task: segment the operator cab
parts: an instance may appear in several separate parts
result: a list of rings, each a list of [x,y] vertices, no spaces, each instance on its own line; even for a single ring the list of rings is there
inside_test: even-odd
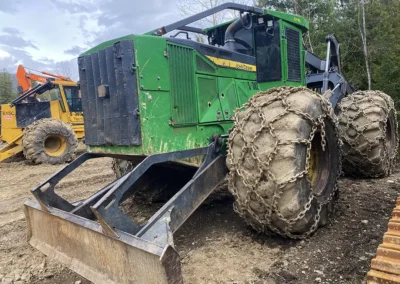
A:
[[[45,89],[41,91],[37,92],[32,96],[28,97],[28,102],[36,102],[55,101],[59,101],[62,111],[65,112],[66,108],[62,97],[60,88],[63,89],[68,107],[69,112],[82,112],[82,105],[80,93],[78,86],[66,86],[54,85],[53,88],[47,90]]]
[[[216,7],[152,31],[146,35],[161,36],[173,31],[179,31],[176,35],[166,40],[192,47],[218,65],[229,68],[240,69],[251,72],[257,72],[257,83],[272,82],[265,89],[279,85],[305,85],[305,54],[302,44],[302,35],[308,31],[309,23],[303,17],[234,3],[225,3]],[[189,25],[224,10],[233,10],[241,12],[239,19],[205,29],[201,29]],[[189,32],[208,36],[208,45],[202,43],[189,40]],[[187,39],[175,38],[182,32],[187,33]]]
[[[257,71],[257,82],[264,82],[278,81],[282,79],[281,52],[280,21],[269,15],[257,16],[246,13],[236,20],[207,30],[209,45],[218,46],[230,51],[251,56],[256,59]],[[297,53],[294,49],[292,52],[297,54],[298,60],[300,59],[300,45],[298,44]],[[297,32],[297,42],[301,37],[298,31]],[[297,62],[299,68],[301,62]],[[296,81],[302,79],[297,77]]]

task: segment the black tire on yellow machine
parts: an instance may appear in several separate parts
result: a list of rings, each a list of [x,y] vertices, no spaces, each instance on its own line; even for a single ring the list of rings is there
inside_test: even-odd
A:
[[[44,163],[51,164],[60,164],[71,161],[75,158],[78,140],[74,131],[70,125],[60,120],[50,118],[46,118],[37,121],[25,128],[22,140],[23,152],[26,159],[36,164]]]

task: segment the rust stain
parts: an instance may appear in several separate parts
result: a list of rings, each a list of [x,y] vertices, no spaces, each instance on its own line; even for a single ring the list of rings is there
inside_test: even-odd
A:
[[[396,201],[396,206],[393,211],[392,217],[389,221],[387,232],[384,234],[383,243],[378,246],[376,257],[371,262],[371,269],[367,275],[367,284],[391,284],[400,283],[400,197],[398,197]]]

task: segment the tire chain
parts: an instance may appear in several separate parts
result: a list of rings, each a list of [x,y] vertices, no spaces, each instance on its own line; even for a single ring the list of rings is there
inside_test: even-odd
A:
[[[386,134],[386,122],[388,119],[389,115],[392,110],[395,112],[394,103],[389,96],[382,92],[378,91],[359,91],[352,94],[350,97],[354,101],[348,107],[344,107],[341,103],[337,106],[341,114],[338,119],[344,115],[347,121],[346,126],[346,130],[342,130],[341,126],[339,129],[340,135],[343,142],[349,144],[354,151],[363,158],[361,161],[355,162],[348,158],[348,155],[342,151],[343,160],[348,163],[364,176],[373,178],[382,177],[382,173],[372,174],[364,171],[360,165],[367,161],[371,165],[376,166],[383,162],[385,164],[385,171],[384,175],[388,175],[395,166],[399,141],[397,132],[398,130],[398,124],[397,119],[395,119],[396,143],[394,152],[392,156],[389,156],[389,151],[386,143],[386,136],[376,136],[373,140],[369,140],[364,134],[365,128],[372,123],[378,122],[379,125],[383,124],[383,133]],[[348,108],[354,110],[354,106],[358,106],[354,98],[355,95],[363,95],[363,97],[367,97],[372,107],[377,107],[384,110],[385,116],[377,120],[371,120],[366,114],[363,109],[358,108],[359,110],[355,115],[348,115]],[[379,161],[375,162],[368,158],[368,154],[372,147],[375,143],[379,143],[383,139],[384,154]],[[357,134],[355,139],[349,138],[345,131],[352,125],[359,126],[353,121],[360,116],[362,116],[370,122],[360,129],[353,127]],[[357,148],[357,144],[352,141],[357,141],[359,136],[362,136],[368,143],[368,148],[362,152]],[[387,108],[374,101],[373,94],[377,95],[383,99],[386,102]],[[387,159],[387,161],[383,160]]]
[[[263,232],[265,227],[271,231],[282,236],[294,239],[305,239],[318,228],[322,206],[329,204],[336,195],[338,191],[337,181],[341,173],[341,157],[339,157],[339,168],[333,190],[326,200],[321,202],[316,195],[311,192],[305,205],[303,210],[295,217],[291,219],[286,218],[278,211],[278,203],[281,196],[286,185],[305,177],[311,188],[311,182],[309,178],[309,164],[311,153],[311,142],[317,130],[321,129],[321,145],[324,151],[326,146],[325,121],[327,118],[333,125],[338,143],[337,147],[341,147],[341,141],[337,130],[338,126],[338,122],[331,105],[329,101],[319,94],[313,93],[320,99],[323,112],[317,119],[313,119],[309,114],[293,108],[285,100],[292,94],[303,90],[312,91],[303,87],[280,87],[282,88],[271,89],[265,92],[260,92],[250,98],[248,102],[241,107],[235,110],[234,118],[235,126],[229,136],[227,145],[231,145],[235,136],[239,135],[244,142],[238,162],[234,162],[232,149],[229,146],[227,158],[231,166],[231,170],[237,174],[247,189],[246,200],[242,203],[238,197],[238,192],[235,186],[232,174],[228,174],[228,179],[229,189],[235,198],[234,210],[242,217],[246,220],[243,212],[246,211],[261,225]],[[279,184],[273,175],[269,170],[269,164],[277,153],[278,145],[286,145],[289,143],[298,143],[307,145],[306,164],[304,171],[300,172],[284,182]],[[302,117],[311,123],[312,129],[309,139],[297,139],[290,141],[279,141],[274,132],[274,128],[272,124],[289,113],[293,113]],[[266,161],[263,161],[257,156],[254,142],[264,129],[267,129],[269,133],[275,140],[274,148]],[[273,195],[273,199],[272,206],[265,203],[264,199],[254,190],[258,185],[263,172],[267,172],[269,177],[277,186]],[[242,163],[248,149],[252,156],[258,163],[259,172],[253,185],[248,184],[248,178],[240,172],[238,165]],[[302,234],[294,234],[290,232],[291,226],[303,218],[310,209],[314,198],[318,205],[313,224],[308,231]],[[254,112],[257,112],[262,121],[259,129],[255,132],[255,136],[249,141],[243,134],[244,125]],[[266,125],[266,121],[262,108],[280,100],[285,108],[285,110]],[[262,202],[268,212],[265,220],[261,220],[248,204],[250,193],[258,195],[257,201]],[[288,225],[285,230],[281,230],[270,223],[270,219],[274,212],[282,222],[283,221]],[[237,114],[242,111],[251,107],[254,109],[245,118],[240,121]],[[270,95],[275,92],[279,95],[270,97],[264,102],[256,106],[256,99],[265,95]],[[251,221],[250,224],[254,229],[259,230]]]

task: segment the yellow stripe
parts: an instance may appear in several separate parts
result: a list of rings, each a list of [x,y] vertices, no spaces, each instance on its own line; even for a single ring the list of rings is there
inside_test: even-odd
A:
[[[225,67],[229,67],[231,68],[243,70],[245,71],[256,72],[256,66],[254,65],[244,63],[230,60],[219,58],[214,57],[210,56],[205,56],[212,61],[217,65]]]

